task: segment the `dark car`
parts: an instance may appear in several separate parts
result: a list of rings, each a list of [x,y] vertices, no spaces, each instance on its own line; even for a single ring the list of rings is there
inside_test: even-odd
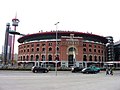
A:
[[[31,70],[32,70],[33,74],[34,73],[40,72],[45,73],[49,72],[49,69],[44,67],[37,66],[33,66]]]
[[[89,68],[85,68],[80,72],[85,73],[90,74],[88,73],[95,74],[100,72],[100,71],[96,69]]]
[[[71,70],[72,73],[81,72],[83,68],[79,67],[72,67]]]

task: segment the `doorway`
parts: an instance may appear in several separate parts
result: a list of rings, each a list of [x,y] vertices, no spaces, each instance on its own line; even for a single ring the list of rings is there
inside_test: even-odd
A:
[[[74,64],[73,55],[69,55],[68,58],[68,67],[74,66]]]

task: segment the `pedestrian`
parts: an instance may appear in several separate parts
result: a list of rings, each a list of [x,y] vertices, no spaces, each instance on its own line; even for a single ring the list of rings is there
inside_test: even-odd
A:
[[[109,70],[110,69],[106,68],[106,75],[109,75]]]
[[[113,75],[113,70],[111,66],[110,71],[110,75]]]

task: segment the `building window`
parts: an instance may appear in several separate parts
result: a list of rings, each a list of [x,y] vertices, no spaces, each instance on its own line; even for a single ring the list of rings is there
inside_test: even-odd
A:
[[[52,55],[49,55],[48,58],[49,61],[52,61]]]
[[[103,55],[102,57],[102,63],[103,61]]]
[[[58,54],[56,58],[55,56],[55,60],[59,61],[59,56]]]
[[[25,56],[23,56],[23,61],[25,61]]]
[[[57,47],[57,51],[59,51],[59,47]]]
[[[96,49],[94,49],[94,52],[96,52]]]
[[[45,46],[44,42],[42,45],[43,46]]]
[[[29,49],[27,49],[27,52],[29,52]]]
[[[97,47],[100,48],[100,46]]]
[[[34,49],[32,47],[32,52],[34,52]]]
[[[89,61],[92,61],[92,56],[90,54],[89,59]]]
[[[92,47],[91,43],[90,45],[89,43],[89,47]]]
[[[52,51],[52,48],[50,46],[49,51]]]
[[[86,48],[83,48],[83,51],[86,52]]]
[[[36,50],[38,53],[39,49],[39,48],[37,48]]]
[[[21,53],[23,53],[23,50],[21,50]]]
[[[92,49],[89,49],[89,52],[92,52]]]
[[[21,57],[21,62],[22,60],[22,55]]]
[[[96,45],[94,45],[94,48],[96,48]]]
[[[86,47],[86,44],[83,44],[84,47]]]
[[[32,44],[31,47],[34,47],[34,44]]]
[[[97,61],[97,56],[94,57],[95,61]]]
[[[29,45],[26,46],[29,47]]]
[[[100,50],[98,50],[98,53],[100,53]]]
[[[42,48],[43,53],[45,50],[45,48]]]
[[[36,55],[36,61],[39,61],[39,55]]]
[[[87,56],[85,54],[83,57],[83,61],[87,61]]]
[[[70,47],[69,50],[69,52],[72,52],[77,50],[73,47]]]
[[[27,62],[29,60],[29,56],[27,54]]]
[[[39,44],[35,45],[38,47],[41,45]]]
[[[42,55],[42,61],[45,61],[45,55]]]
[[[57,46],[61,45],[59,44],[61,43],[57,42]]]
[[[49,46],[52,46],[52,43],[50,41]]]
[[[103,55],[103,50],[101,52]]]
[[[101,61],[101,57],[99,55],[99,61]]]
[[[30,60],[33,61],[33,55],[31,55]]]
[[[27,50],[24,50],[24,54],[26,51]]]

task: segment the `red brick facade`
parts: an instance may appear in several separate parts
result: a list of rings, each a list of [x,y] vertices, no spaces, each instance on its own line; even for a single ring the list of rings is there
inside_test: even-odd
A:
[[[73,66],[74,62],[73,57],[75,57],[75,62],[77,66],[78,66],[83,65],[83,62],[86,63],[93,62],[98,63],[98,62],[100,63],[105,61],[105,48],[106,48],[105,44],[87,40],[86,39],[85,41],[83,37],[74,37],[74,34],[70,34],[69,36],[62,36],[62,37],[58,39],[57,44],[57,53],[58,57],[57,59],[60,59],[57,61],[60,61],[60,65],[61,67],[63,66],[68,67]],[[18,62],[33,62],[37,61],[42,62],[44,61],[49,62],[54,62],[56,59],[56,41],[55,39],[48,39],[50,40],[45,39],[47,40],[43,40],[37,41],[27,42],[23,44],[19,45],[18,52]],[[84,65],[85,67],[86,64]]]

